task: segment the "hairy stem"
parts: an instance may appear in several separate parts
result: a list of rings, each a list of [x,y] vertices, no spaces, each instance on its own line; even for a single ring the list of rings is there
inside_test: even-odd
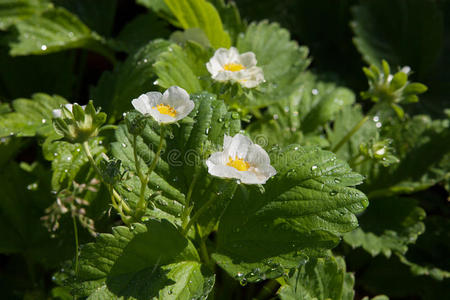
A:
[[[183,229],[182,233],[185,237],[189,231],[190,228],[198,219],[209,207],[216,199],[215,197],[211,197],[194,215]]]
[[[137,205],[137,210],[136,214],[138,217],[145,212],[146,203],[145,198],[145,193],[151,174],[155,168],[161,153],[162,148],[164,140],[165,132],[165,126],[161,124],[160,131],[160,139],[158,147],[152,162],[149,167],[146,176],[141,179],[140,198]]]
[[[185,202],[181,218],[182,222],[182,228],[185,228],[186,224],[187,225],[189,214],[191,210],[190,203],[191,196],[198,177],[198,172],[196,172],[189,187]]]
[[[79,250],[78,252],[79,246],[78,233],[77,224],[75,216],[72,216],[74,229],[75,247],[75,276],[79,275],[78,274],[78,268],[79,264],[78,260],[79,254]]]
[[[332,150],[332,152],[337,152],[345,143],[349,141],[352,136],[365,124],[365,122],[369,120],[369,115],[367,115],[354,126],[339,142]]]

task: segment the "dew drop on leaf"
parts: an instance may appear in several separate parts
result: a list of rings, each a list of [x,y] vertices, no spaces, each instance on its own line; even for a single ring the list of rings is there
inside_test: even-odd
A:
[[[330,196],[334,196],[337,195],[337,191],[330,191],[330,194],[329,192]]]
[[[124,148],[126,148],[128,146],[124,143],[123,143],[120,145]]]

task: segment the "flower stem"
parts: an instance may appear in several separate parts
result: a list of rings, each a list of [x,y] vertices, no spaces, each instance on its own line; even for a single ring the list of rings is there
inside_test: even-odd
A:
[[[75,216],[72,216],[74,229],[75,245],[75,276],[79,275],[78,274],[78,268],[79,264],[78,260],[79,254],[78,250],[79,248],[78,233],[77,224]]]
[[[215,197],[211,197],[193,216],[189,221],[185,227],[183,227],[182,233],[185,237],[189,231],[190,228],[198,219],[209,207],[216,199]]]
[[[146,176],[139,176],[141,180],[140,198],[138,202],[137,207],[136,215],[137,215],[139,219],[143,213],[145,213],[146,202],[145,201],[145,191],[150,178],[151,174],[155,168],[158,160],[160,156],[164,140],[165,132],[165,126],[161,124],[160,131],[160,139],[158,147],[152,162],[149,167]],[[137,159],[137,152],[135,155],[135,159]],[[140,169],[138,172],[140,173]]]
[[[182,222],[182,228],[186,228],[185,227],[187,224],[189,215],[192,208],[190,206],[190,201],[194,187],[196,183],[198,176],[198,172],[195,172],[194,176],[190,185],[188,191],[185,202],[181,218]]]
[[[125,224],[127,224],[130,222],[126,222],[125,223],[126,217],[123,213],[122,208],[123,207],[126,212],[130,214],[131,210],[114,188],[110,185],[104,182],[102,178],[101,172],[96,164],[94,159],[91,153],[88,142],[86,141],[82,143],[82,145],[83,149],[91,164],[98,175],[101,181],[107,186],[111,196],[114,208],[118,211],[121,216],[121,217]],[[118,203],[117,204],[115,200],[113,199],[117,199]]]
[[[349,141],[352,136],[365,124],[365,122],[369,120],[369,114],[362,119],[346,134],[332,150],[332,152],[337,152],[345,143]]]
[[[202,235],[201,228],[197,223],[196,227],[199,239],[200,245],[200,255],[205,265],[213,269],[213,265],[211,265],[211,261],[209,255],[206,245],[204,237]]]

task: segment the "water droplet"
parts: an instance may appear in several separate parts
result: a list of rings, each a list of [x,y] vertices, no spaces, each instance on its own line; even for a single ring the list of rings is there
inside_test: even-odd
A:
[[[240,182],[242,181],[238,180],[235,182],[239,185],[242,183]]]
[[[36,182],[28,185],[27,184],[27,189],[29,190],[33,190],[33,191],[37,190],[38,186],[38,185]]]
[[[67,173],[68,173],[68,169],[65,169],[64,172]]]
[[[340,183],[341,181],[341,179],[337,178],[335,178],[334,181],[336,183]]]
[[[235,112],[233,112],[231,116],[233,119],[239,119],[239,113]]]
[[[381,122],[377,122],[376,125],[377,128],[381,128],[382,127],[382,123]]]
[[[153,83],[153,85],[158,85],[158,80],[155,80]]]
[[[319,93],[320,92],[316,89],[312,89],[312,94],[314,95],[318,95]]]
[[[73,32],[69,32],[68,35],[70,38],[74,37],[74,33]]]
[[[170,296],[173,292],[173,290],[171,289],[170,290],[169,288],[168,293]]]
[[[278,114],[274,114],[273,117],[274,120],[278,120],[279,117]]]
[[[220,122],[223,122],[223,118],[219,118],[218,121],[218,122],[222,123]]]
[[[300,148],[297,146],[293,149],[296,151]]]
[[[329,195],[330,193],[330,196],[334,196],[337,195],[338,192],[336,191],[330,191]]]
[[[55,152],[55,153],[52,154],[56,157],[57,155],[58,157],[58,153]]]
[[[379,121],[379,117],[378,116],[374,116],[373,119],[374,122],[378,122]]]
[[[240,285],[242,286],[246,286],[247,282],[247,279],[246,278],[242,278],[240,281]]]
[[[210,129],[209,126],[207,129],[206,127],[205,134],[208,134]]]
[[[143,61],[143,63],[148,63],[148,59],[145,58]]]
[[[40,121],[44,124],[48,121],[45,119],[43,119]]]
[[[311,168],[312,171],[317,169],[319,167],[317,165],[313,165]]]
[[[41,48],[42,52],[43,51],[47,50],[47,46],[46,45],[42,45]]]
[[[128,146],[124,143],[123,143],[120,145],[124,148],[126,148]]]

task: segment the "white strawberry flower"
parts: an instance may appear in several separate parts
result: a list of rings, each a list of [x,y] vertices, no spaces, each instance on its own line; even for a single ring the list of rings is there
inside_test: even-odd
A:
[[[194,102],[190,98],[188,93],[183,89],[177,86],[172,86],[162,94],[158,92],[150,92],[141,95],[137,98],[132,100],[132,104],[135,109],[144,115],[151,115],[157,122],[165,124],[177,122],[187,116],[194,108]]]
[[[209,173],[214,176],[225,178],[233,178],[238,180],[245,184],[264,184],[268,179],[276,174],[276,170],[270,165],[270,159],[266,151],[258,145],[253,143],[249,138],[241,134],[237,134],[233,137],[226,135],[224,137],[223,151],[213,153],[206,161]]]
[[[247,88],[254,88],[264,81],[264,77],[263,70],[259,67],[256,66],[257,62],[254,52],[247,52],[240,55],[236,48],[232,47],[230,49],[220,48],[216,51],[214,55],[206,65],[208,70],[211,74],[213,79],[220,82],[236,82]]]
[[[63,115],[62,110],[63,109],[55,109],[51,111],[54,118],[62,118]],[[71,113],[73,109],[73,104],[64,104],[64,107],[70,111]],[[82,110],[84,110],[86,106],[87,105],[80,106],[84,109]],[[77,104],[76,102],[75,104]]]

